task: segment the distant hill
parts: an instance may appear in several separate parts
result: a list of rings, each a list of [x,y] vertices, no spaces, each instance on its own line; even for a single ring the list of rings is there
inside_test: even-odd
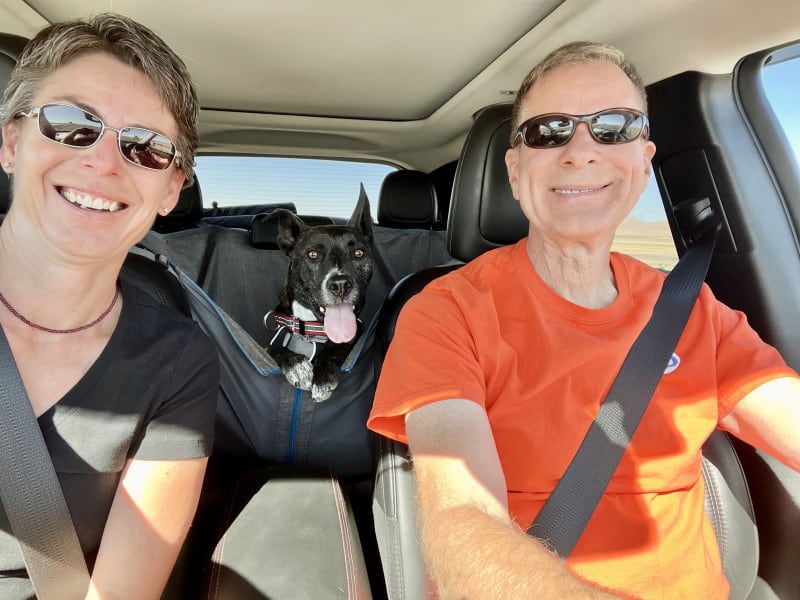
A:
[[[657,268],[671,269],[677,260],[677,255],[669,226],[666,221],[656,222],[646,222],[634,217],[629,217],[619,226],[612,248],[613,250],[634,256]]]
[[[617,231],[617,235],[634,237],[661,238],[671,241],[671,233],[667,221],[653,222],[646,222],[634,217],[630,216],[623,221]]]

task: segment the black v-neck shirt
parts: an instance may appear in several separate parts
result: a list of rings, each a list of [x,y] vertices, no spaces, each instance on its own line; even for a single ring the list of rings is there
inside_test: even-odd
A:
[[[100,356],[76,385],[38,419],[89,566],[93,564],[122,470],[128,459],[155,460],[189,459],[208,456],[212,449],[219,378],[218,355],[213,344],[193,321],[154,299],[141,289],[122,280],[123,308],[116,328]],[[0,599],[33,598],[19,546],[11,531],[5,512],[0,503]]]

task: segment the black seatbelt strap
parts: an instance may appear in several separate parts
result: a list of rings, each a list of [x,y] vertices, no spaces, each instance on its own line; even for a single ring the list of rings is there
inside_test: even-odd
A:
[[[14,535],[20,545],[29,576],[39,600],[84,600],[89,586],[89,574],[75,528],[40,428],[25,390],[5,334],[0,327],[0,437],[0,497]]]
[[[543,542],[563,558],[569,556],[590,519],[638,425],[661,378],[693,308],[709,266],[717,231],[716,225],[689,249],[666,278],[650,319],[634,343],[573,460],[527,532]]]

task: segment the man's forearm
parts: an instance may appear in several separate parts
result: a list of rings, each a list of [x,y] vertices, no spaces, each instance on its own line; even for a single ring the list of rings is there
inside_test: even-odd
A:
[[[437,585],[440,599],[522,599],[526,598],[592,600],[617,598],[578,579],[567,570],[558,556],[510,523],[505,523],[475,507],[449,507],[438,512],[427,512],[424,507],[420,513],[432,515],[421,519],[421,536],[427,567]]]

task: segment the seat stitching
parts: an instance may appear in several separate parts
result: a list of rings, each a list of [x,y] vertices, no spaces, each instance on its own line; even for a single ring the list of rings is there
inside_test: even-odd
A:
[[[340,488],[335,478],[332,475],[329,480],[333,490],[334,498],[334,502],[339,522],[345,570],[345,574],[347,589],[347,598],[356,598],[354,570],[354,561],[352,549],[352,542],[350,538],[350,531],[346,519],[346,515],[343,496]]]
[[[719,501],[720,491],[705,460],[701,460],[702,471],[706,486],[712,493],[709,494],[709,504],[713,513],[713,517],[719,531],[718,540],[722,565],[724,566],[727,554],[727,532]]]
[[[234,500],[237,494],[239,486],[239,482],[237,480],[229,505],[227,517],[222,524],[224,528],[219,542],[212,556],[212,568],[211,581],[209,587],[209,594],[208,598],[212,600],[219,597],[219,590],[222,571],[221,564],[224,553],[224,549],[231,523],[231,519],[234,507]]]

